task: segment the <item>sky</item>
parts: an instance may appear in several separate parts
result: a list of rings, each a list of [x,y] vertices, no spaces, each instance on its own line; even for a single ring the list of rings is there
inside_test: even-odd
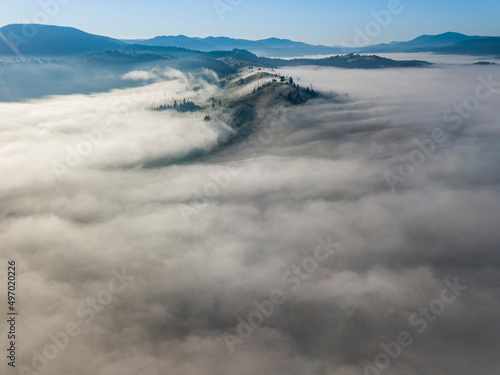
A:
[[[500,4],[497,0],[450,0],[370,0],[366,1],[326,0],[307,1],[301,0],[187,0],[180,1],[164,0],[145,0],[141,1],[117,0],[100,1],[96,0],[26,0],[16,2],[1,0],[0,26],[15,23],[40,23],[75,27],[91,33],[126,39],[149,38],[160,35],[182,35],[202,37],[211,36],[224,36],[256,40],[271,37],[285,38],[314,44],[335,45],[353,45],[359,30],[366,31],[370,25],[376,27],[370,38],[373,44],[398,40],[409,40],[423,34],[436,34],[451,31],[474,35],[500,35],[498,19]],[[375,14],[391,15],[378,20]],[[389,8],[395,10],[390,14]],[[395,6],[389,7],[395,1]]]

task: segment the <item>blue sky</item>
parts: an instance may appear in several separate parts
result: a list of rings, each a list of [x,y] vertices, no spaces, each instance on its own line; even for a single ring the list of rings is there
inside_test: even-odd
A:
[[[150,38],[158,35],[223,36],[251,39],[260,39],[272,36],[302,41],[315,44],[336,45],[342,44],[353,45],[357,30],[364,30],[374,19],[372,12],[387,11],[391,2],[400,2],[401,13],[391,15],[391,20],[380,28],[370,39],[371,43],[389,42],[395,40],[408,40],[423,34],[435,34],[452,31],[475,35],[500,35],[500,0],[365,0],[175,0],[133,0],[23,0],[19,2],[1,0],[0,25],[23,22],[34,22],[76,27],[87,32],[121,38]]]

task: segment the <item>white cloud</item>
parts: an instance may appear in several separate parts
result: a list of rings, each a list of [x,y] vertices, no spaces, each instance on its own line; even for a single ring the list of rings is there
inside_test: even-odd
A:
[[[8,253],[19,262],[20,294],[24,317],[19,323],[23,344],[19,362],[29,367],[35,349],[40,351],[50,340],[46,333],[60,331],[68,321],[82,321],[76,310],[86,298],[95,296],[107,286],[114,270],[125,269],[136,278],[53,360],[46,371],[52,373],[138,374],[146,368],[156,374],[363,373],[358,362],[380,353],[380,342],[387,342],[408,326],[408,315],[433,299],[446,275],[457,276],[472,287],[385,373],[443,372],[488,374],[498,367],[496,348],[490,344],[500,329],[494,321],[499,312],[498,214],[500,207],[498,196],[500,155],[497,148],[499,95],[495,92],[433,156],[391,194],[383,173],[398,166],[398,158],[414,150],[414,139],[426,139],[434,128],[443,126],[442,113],[475,91],[478,75],[497,74],[495,67],[458,67],[415,70],[349,71],[333,69],[283,69],[284,73],[301,78],[300,84],[351,95],[337,102],[321,99],[296,107],[260,113],[254,132],[268,128],[272,121],[284,121],[286,129],[266,144],[258,142],[256,156],[242,151],[238,140],[228,141],[235,131],[221,121],[203,122],[204,113],[153,112],[146,108],[180,97],[202,103],[220,91],[200,78],[171,71],[135,72],[170,78],[142,87],[89,95],[55,96],[25,103],[0,103],[0,171],[4,177],[0,190],[0,232],[5,252],[0,257],[4,264]],[[253,301],[267,298],[275,287],[286,292],[287,302],[231,356],[220,337],[223,332],[236,330],[238,316],[246,317],[253,310]],[[282,279],[283,272],[312,254],[317,239],[328,235],[341,245],[336,253],[293,293]],[[102,123],[113,126],[97,148],[60,181],[52,171],[53,160],[65,161],[68,146],[75,147]],[[178,209],[183,205],[192,206],[197,193],[234,160],[241,171],[186,224]],[[162,159],[161,169],[143,166]]]

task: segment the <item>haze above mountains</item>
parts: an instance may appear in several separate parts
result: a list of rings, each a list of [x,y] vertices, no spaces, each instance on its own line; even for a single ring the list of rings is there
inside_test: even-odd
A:
[[[284,39],[272,38],[254,41],[242,39],[235,39],[224,37],[213,37],[201,38],[182,36],[160,36],[146,40],[120,40],[108,37],[90,34],[74,28],[34,24],[12,24],[0,28],[0,56],[16,56],[20,55],[31,56],[58,55],[65,56],[107,51],[143,51],[149,47],[173,47],[205,52],[213,51],[241,49],[249,51],[260,56],[287,57],[297,57],[311,55],[321,55],[355,53],[377,53],[426,52],[473,55],[485,55],[500,56],[500,37],[472,36],[450,32],[438,35],[423,35],[410,41],[375,45],[358,48],[346,47],[332,47],[320,45],[313,45]]]

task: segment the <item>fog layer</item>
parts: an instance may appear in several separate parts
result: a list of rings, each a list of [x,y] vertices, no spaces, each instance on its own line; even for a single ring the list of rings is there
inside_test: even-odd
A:
[[[500,199],[500,71],[494,65],[398,70],[283,69],[281,73],[291,76],[302,86],[339,94],[333,98],[312,100],[302,106],[261,108],[252,135],[242,140],[219,109],[209,113],[213,121],[203,122],[204,113],[154,112],[146,108],[184,98],[200,103],[222,94],[207,71],[203,77],[187,76],[177,71],[137,71],[121,79],[153,79],[151,85],[88,95],[55,96],[22,103],[0,103],[0,170],[4,179],[0,187],[1,264],[17,260],[19,273],[19,366],[52,374],[138,375],[369,374],[420,374],[489,375],[497,371],[500,300],[499,214]],[[56,334],[67,331],[72,321],[78,328],[52,359],[45,358]],[[403,332],[405,346],[384,362],[384,346],[397,341]],[[166,161],[161,168],[144,168],[157,160]],[[267,308],[257,308],[265,300],[280,301]],[[250,318],[259,327],[244,330]]]

